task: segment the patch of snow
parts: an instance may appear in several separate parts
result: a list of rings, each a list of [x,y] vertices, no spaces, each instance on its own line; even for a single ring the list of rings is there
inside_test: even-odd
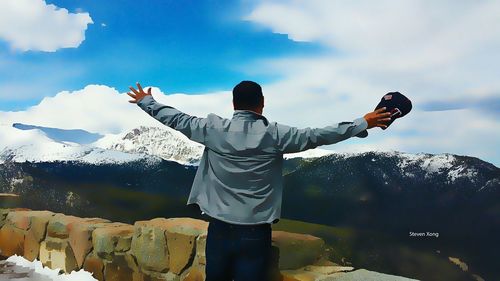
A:
[[[24,182],[24,178],[11,178],[10,183],[10,185],[14,185],[21,184]]]
[[[476,169],[472,168],[468,168],[465,166],[461,165],[456,167],[449,171],[448,176],[448,181],[452,183],[456,180],[460,178],[467,178],[473,182],[474,182],[476,177],[478,173]]]
[[[335,152],[330,150],[322,149],[314,148],[316,149],[310,149],[305,151],[294,153],[283,154],[284,159],[303,158],[316,158],[334,154]]]
[[[408,172],[404,172],[404,174],[406,177],[413,178],[415,177],[415,174]]]
[[[25,268],[30,269],[32,272],[29,277],[23,278],[18,280],[29,281],[97,281],[97,279],[93,278],[91,273],[81,269],[78,271],[73,271],[68,274],[59,274],[60,268],[53,269],[43,266],[41,262],[35,259],[33,262],[27,260],[21,256],[14,255],[9,257],[6,261],[14,263],[18,266]]]
[[[421,165],[422,169],[426,170],[429,173],[437,173],[442,171],[446,169],[450,169],[453,165],[455,158],[453,155],[447,154],[438,154],[440,155],[435,155],[424,160],[422,164]]]

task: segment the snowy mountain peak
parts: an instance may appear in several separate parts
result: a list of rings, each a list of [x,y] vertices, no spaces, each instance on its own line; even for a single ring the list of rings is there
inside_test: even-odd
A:
[[[105,149],[116,150],[129,153],[142,153],[157,156],[166,160],[175,161],[187,165],[196,165],[199,161],[204,150],[204,146],[189,140],[182,134],[165,126],[161,127],[155,127],[142,126],[120,134],[107,134],[102,138],[93,143],[94,146]]]

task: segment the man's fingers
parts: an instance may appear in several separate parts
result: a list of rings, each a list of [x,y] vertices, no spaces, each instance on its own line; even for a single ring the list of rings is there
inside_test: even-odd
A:
[[[139,92],[144,93],[143,89],[139,82],[136,82],[136,84],[138,88]]]
[[[387,128],[387,125],[383,124],[378,124],[375,126],[383,128]]]
[[[130,86],[129,89],[136,94],[139,94],[139,92],[134,88]]]
[[[391,118],[382,118],[384,119],[379,119],[379,121],[391,121]]]
[[[149,95],[153,94],[152,93],[152,87],[149,87],[148,92]]]
[[[386,112],[382,113],[376,114],[376,117],[379,118],[391,116],[391,113],[389,112]]]
[[[374,111],[377,113],[378,113],[382,112],[386,110],[386,107],[381,107],[383,108],[380,108]]]
[[[127,96],[128,95],[133,98],[136,99],[136,95],[133,94],[129,92],[127,92]]]
[[[129,100],[129,103],[137,103],[136,100]]]

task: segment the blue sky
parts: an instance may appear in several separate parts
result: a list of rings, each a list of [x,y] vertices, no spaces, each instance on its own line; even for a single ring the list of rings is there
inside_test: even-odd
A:
[[[39,103],[42,97],[53,95],[62,90],[78,90],[89,84],[102,84],[114,87],[120,91],[126,91],[128,86],[138,81],[159,86],[170,92],[198,93],[229,89],[242,79],[253,79],[264,83],[280,78],[272,75],[255,73],[245,70],[246,66],[259,59],[276,58],[287,55],[299,55],[321,51],[321,45],[308,42],[295,42],[288,39],[287,35],[277,34],[262,28],[251,22],[240,20],[251,8],[250,2],[227,1],[184,1],[162,0],[140,1],[46,1],[71,12],[88,12],[94,23],[90,24],[85,34],[85,39],[78,48],[64,48],[54,52],[10,50],[7,42],[0,40],[0,48],[1,56],[8,61],[7,67],[0,67],[0,83],[12,89],[29,81],[30,87],[19,87],[15,95],[1,95],[0,100],[0,111],[21,110]]]
[[[1,0],[0,5],[0,124],[19,123],[72,130],[81,129],[98,134],[119,133],[144,124],[154,125],[143,113],[128,102],[127,89],[136,82],[155,87],[155,98],[194,115],[202,116],[212,112],[228,118],[232,113],[230,89],[244,78],[262,83],[266,102],[264,112],[268,119],[299,127],[324,126],[361,117],[372,110],[386,92],[400,91],[413,101],[413,112],[394,122],[388,130],[370,130],[370,137],[322,147],[338,151],[395,150],[414,153],[449,153],[479,157],[498,165],[500,161],[500,78],[500,26],[498,20],[500,1],[424,0],[379,1],[305,0],[176,1],[168,0],[117,1],[37,0]]]

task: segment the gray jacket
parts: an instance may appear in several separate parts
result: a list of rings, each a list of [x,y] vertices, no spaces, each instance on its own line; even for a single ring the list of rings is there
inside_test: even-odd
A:
[[[181,132],[193,141],[203,144],[205,148],[186,205],[196,203],[208,216],[234,224],[256,224],[277,222],[281,216],[283,154],[304,151],[318,146],[336,143],[347,139],[366,129],[368,125],[363,116],[351,122],[343,122],[320,128],[309,128],[300,129],[268,121],[264,116],[249,110],[235,110],[232,119],[226,119],[210,113],[204,118],[188,115],[172,107],[156,102],[150,94],[137,102],[138,106],[163,124]]]

